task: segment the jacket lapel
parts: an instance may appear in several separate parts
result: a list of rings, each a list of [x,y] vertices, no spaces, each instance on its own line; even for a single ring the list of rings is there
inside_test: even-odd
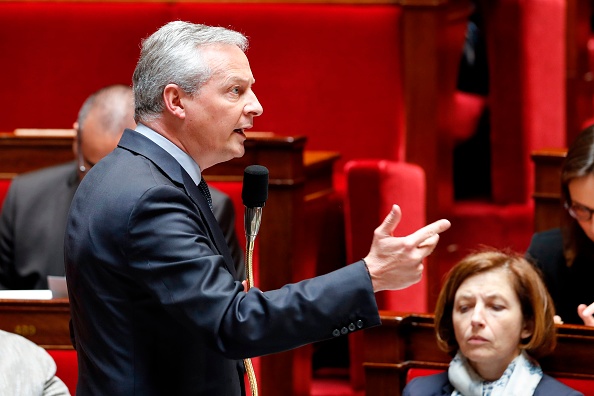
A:
[[[234,268],[232,257],[225,238],[221,229],[213,213],[208,204],[207,200],[194,183],[190,176],[182,169],[182,175],[185,189],[187,193],[197,206],[203,219],[208,225],[209,238],[214,242],[219,252],[225,259],[226,266],[233,275],[236,280],[238,278]]]
[[[132,130],[126,129],[118,145],[122,148],[136,153],[145,157],[155,164],[163,173],[167,175],[172,182],[180,186],[183,186],[187,194],[197,206],[200,215],[207,226],[207,230],[210,238],[218,251],[217,253],[223,256],[225,264],[230,273],[237,279],[237,275],[234,267],[233,260],[222,231],[205,198],[186,171],[183,168],[172,156],[159,146],[144,136]]]

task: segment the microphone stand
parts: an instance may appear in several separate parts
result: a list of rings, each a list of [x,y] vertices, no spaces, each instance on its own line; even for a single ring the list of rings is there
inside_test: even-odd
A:
[[[246,239],[246,258],[245,260],[248,290],[254,285],[253,276],[253,253],[256,237],[260,227],[262,214],[262,207],[245,207],[244,220]]]
[[[245,207],[244,221],[246,237],[246,253],[245,260],[247,280],[247,291],[254,285],[253,270],[253,253],[255,240],[261,223],[262,207]],[[247,358],[244,361],[252,396],[258,396],[257,380],[251,359]]]
[[[245,261],[247,281],[246,293],[254,284],[252,261],[253,257],[254,243],[261,223],[262,209],[268,196],[268,178],[269,172],[266,167],[259,165],[251,165],[245,168],[242,192],[242,198],[245,206],[244,219],[244,224],[246,240],[246,250]],[[258,390],[256,378],[251,359],[247,358],[244,361],[252,396],[258,396]]]

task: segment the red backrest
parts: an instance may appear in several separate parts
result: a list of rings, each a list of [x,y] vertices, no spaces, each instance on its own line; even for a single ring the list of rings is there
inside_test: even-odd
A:
[[[70,391],[71,395],[75,395],[78,377],[78,369],[77,354],[76,350],[70,349],[71,350],[63,349],[48,349],[46,350],[55,361],[57,368],[56,376],[64,382]]]
[[[427,376],[431,375],[438,374],[444,371],[445,370],[439,369],[417,368],[411,368],[407,370],[406,381],[406,383],[410,382],[413,379],[417,377]]]
[[[417,230],[425,225],[425,177],[423,169],[413,164],[383,160],[353,160],[346,164],[344,170],[346,178],[345,213],[345,222],[347,257],[347,262],[352,263],[366,256],[370,248],[374,231],[384,220],[393,204],[398,204],[402,211],[403,216],[394,233],[397,236],[405,236]],[[427,312],[426,282],[422,281],[404,290],[375,295],[380,309],[407,312]]]
[[[12,179],[4,178],[0,178],[0,210],[1,210],[3,202],[5,198],[9,188]]]
[[[556,379],[561,382],[570,387],[584,394],[584,396],[594,396],[594,380],[575,378],[557,377]]]
[[[562,0],[545,0],[536,2],[516,0],[502,0],[497,2],[483,1],[483,11],[486,21],[486,33],[490,80],[492,190],[493,202],[498,204],[521,203],[530,201],[533,188],[533,166],[529,154],[534,150],[549,147],[565,147],[565,28],[566,2]]]
[[[346,183],[344,209],[345,207],[345,222],[347,262],[352,263],[366,256],[370,248],[374,231],[384,220],[393,204],[398,204],[402,211],[402,218],[393,235],[402,236],[410,234],[425,225],[425,174],[421,167],[408,163],[382,160],[354,160],[347,162],[344,168]],[[403,290],[375,293],[379,309],[407,312],[427,312],[427,280],[425,276],[419,283]],[[363,360],[364,346],[362,333],[352,333],[349,340],[350,350],[350,369],[351,385],[356,389],[361,389],[364,384]]]

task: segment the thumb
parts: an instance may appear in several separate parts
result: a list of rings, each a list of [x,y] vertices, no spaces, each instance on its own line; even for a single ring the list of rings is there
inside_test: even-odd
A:
[[[402,215],[400,207],[398,205],[394,204],[391,209],[389,213],[386,217],[382,223],[376,230],[378,232],[383,235],[388,236],[392,236],[393,231],[395,230],[399,223],[401,219]]]

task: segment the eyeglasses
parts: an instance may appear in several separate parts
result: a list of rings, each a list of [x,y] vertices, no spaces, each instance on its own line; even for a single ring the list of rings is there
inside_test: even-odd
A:
[[[576,203],[571,203],[571,205],[567,201],[564,205],[565,208],[571,216],[577,220],[582,221],[588,221],[591,219],[594,212],[594,209],[592,209],[583,205]]]

